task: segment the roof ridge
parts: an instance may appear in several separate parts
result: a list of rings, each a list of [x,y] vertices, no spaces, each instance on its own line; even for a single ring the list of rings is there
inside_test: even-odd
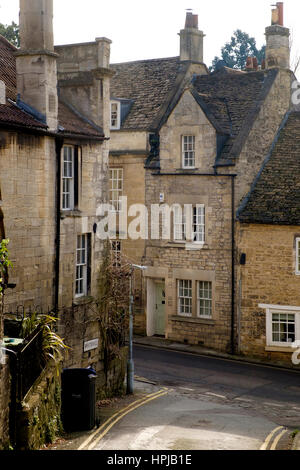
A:
[[[17,47],[12,44],[9,40],[2,35],[0,33],[0,40],[10,47],[15,51],[19,50],[18,49]]]
[[[254,180],[248,193],[244,198],[241,203],[237,211],[236,215],[239,220],[241,214],[245,209],[262,175],[262,174],[270,160],[272,156],[281,135],[282,131],[286,128],[289,118],[293,111],[288,111],[285,115],[281,123],[273,140],[272,144],[268,153],[259,171]]]
[[[150,59],[140,59],[131,61],[123,62],[119,62],[110,64],[110,66],[123,65],[133,64],[137,63],[146,62],[151,62],[158,61],[175,59],[179,59],[179,56],[174,56],[170,57],[166,57]]]

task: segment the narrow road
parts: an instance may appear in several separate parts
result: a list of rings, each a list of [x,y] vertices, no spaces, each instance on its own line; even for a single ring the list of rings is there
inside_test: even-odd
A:
[[[153,349],[141,346],[134,346],[135,374],[140,377],[135,386],[146,391],[150,394],[167,387],[168,393],[150,401],[128,413],[112,427],[94,447],[95,450],[256,450],[263,448],[274,450],[288,449],[291,431],[300,428],[300,374],[295,372],[208,357],[203,357],[170,351]],[[142,382],[143,378],[153,383]]]

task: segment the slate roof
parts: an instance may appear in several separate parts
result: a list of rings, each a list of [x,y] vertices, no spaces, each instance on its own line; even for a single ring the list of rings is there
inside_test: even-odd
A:
[[[70,106],[66,103],[59,101],[58,111],[60,131],[60,134],[83,135],[92,137],[96,137],[103,136],[103,130],[92,123],[87,121],[84,117],[82,117]]]
[[[148,130],[152,128],[159,112],[162,108],[169,100],[170,95],[174,90],[179,74],[183,73],[186,66],[180,62],[179,57],[137,61],[117,64],[112,64],[111,67],[115,74],[111,81],[111,97],[115,98],[132,100],[133,104],[127,116],[122,124],[122,129],[131,130],[137,129]]]
[[[237,214],[238,220],[243,223],[269,224],[282,225],[300,225],[300,112],[290,112],[286,116],[263,166],[260,173],[256,179],[250,192],[243,202]]]
[[[223,67],[217,71],[206,75],[194,76],[191,86],[191,92],[219,134],[228,137],[222,150],[218,155],[216,166],[233,165],[240,153],[262,105],[278,73],[276,70],[251,72],[244,72]],[[111,65],[112,70],[116,72],[111,82],[111,98],[132,100],[132,105],[120,128],[126,130],[152,130],[166,121],[167,116],[178,102],[179,96],[177,92],[187,84],[184,80],[188,65],[187,63],[181,63],[179,57],[145,60]]]
[[[16,61],[14,53],[17,49],[8,41],[4,37],[0,35],[0,80],[4,81],[6,88],[7,105],[0,105],[0,125],[3,124],[47,131],[47,126],[10,102],[9,100],[16,102],[17,97],[16,78]],[[60,134],[79,135],[90,137],[103,137],[103,131],[95,126],[90,124],[82,117],[70,108],[69,109],[66,104],[59,102],[58,119],[61,129]]]
[[[213,115],[221,131],[229,136],[216,163],[218,165],[234,164],[235,160],[238,156],[240,152],[263,102],[265,99],[276,77],[277,72],[276,70],[252,72],[243,72],[224,67],[219,70],[208,75],[196,76],[193,81],[194,91],[206,106],[208,111]]]

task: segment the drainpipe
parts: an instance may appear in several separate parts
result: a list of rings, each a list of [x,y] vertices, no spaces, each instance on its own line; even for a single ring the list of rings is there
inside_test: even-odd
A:
[[[61,152],[63,145],[63,139],[56,139],[56,162],[57,167],[56,176],[57,181],[56,182],[57,193],[56,198],[56,227],[55,250],[55,296],[54,303],[55,313],[58,318],[59,302],[59,296],[60,274],[60,247],[61,225]]]

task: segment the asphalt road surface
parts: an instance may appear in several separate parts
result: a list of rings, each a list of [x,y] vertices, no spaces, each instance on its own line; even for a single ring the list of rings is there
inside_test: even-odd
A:
[[[210,357],[204,357],[164,350],[159,350],[141,346],[134,346],[135,374],[140,378],[135,387],[143,388],[150,393],[167,387],[168,393],[140,407],[129,413],[113,427],[97,445],[94,450],[252,450],[260,450],[263,446],[268,450],[280,450],[288,448],[292,431],[300,428],[300,373],[268,367],[254,365]]]

